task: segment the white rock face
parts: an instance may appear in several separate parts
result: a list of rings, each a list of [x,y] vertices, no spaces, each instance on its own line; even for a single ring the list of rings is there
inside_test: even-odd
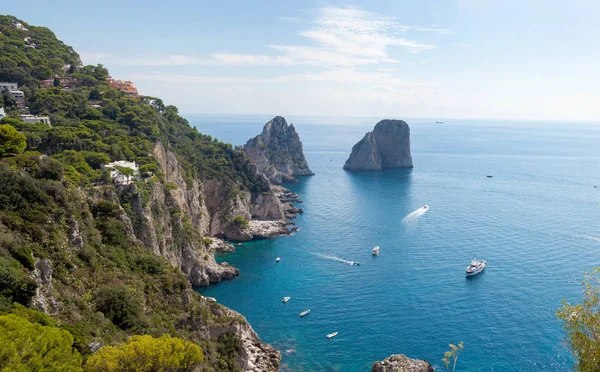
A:
[[[350,171],[367,171],[400,168],[412,168],[413,166],[410,148],[410,129],[407,123],[401,120],[382,120],[377,124],[372,132],[368,132],[363,139],[353,146],[352,151],[343,168]]]

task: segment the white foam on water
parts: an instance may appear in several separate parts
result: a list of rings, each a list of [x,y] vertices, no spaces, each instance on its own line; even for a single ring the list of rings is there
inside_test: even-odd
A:
[[[353,263],[353,261],[346,260],[341,258],[329,255],[317,253],[315,253],[313,254],[322,258],[330,260],[344,263],[352,265]]]
[[[600,238],[598,237],[593,236],[589,235],[576,235],[577,237],[589,240],[595,241],[600,243]]]
[[[419,208],[409,214],[403,218],[401,222],[406,226],[409,227],[413,227],[418,225],[418,221],[420,217],[426,213],[429,209],[430,208],[424,206],[424,207]]]

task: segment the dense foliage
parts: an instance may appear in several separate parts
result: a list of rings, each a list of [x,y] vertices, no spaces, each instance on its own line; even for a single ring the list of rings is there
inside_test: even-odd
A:
[[[127,342],[116,347],[108,346],[103,347],[88,360],[85,367],[85,372],[102,372],[121,371],[125,372],[150,371],[169,371],[173,370],[184,371],[192,370],[202,362],[204,358],[200,347],[190,342],[178,338],[174,338],[166,335],[159,338],[154,338],[148,335],[131,337]]]
[[[39,324],[13,314],[0,316],[0,345],[0,371],[77,371],[81,371],[81,355],[72,347],[73,337],[69,332],[59,329],[48,318],[46,321],[47,325]]]
[[[576,358],[576,368],[580,371],[600,371],[600,269],[596,269],[592,274],[587,275],[584,281],[583,300],[582,304],[572,304],[564,301],[562,306],[557,313],[558,318],[563,321],[563,327],[568,334],[567,343],[571,351]]]

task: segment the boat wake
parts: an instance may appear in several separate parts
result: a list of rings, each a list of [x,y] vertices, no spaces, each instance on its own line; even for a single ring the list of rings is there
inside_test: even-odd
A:
[[[314,255],[329,260],[340,262],[352,265],[354,264],[354,261],[351,261],[347,260],[337,257],[329,255],[317,253],[314,253]]]
[[[577,235],[577,237],[584,239],[595,241],[600,243],[600,238],[598,237],[587,235]]]
[[[429,209],[429,207],[427,206],[423,206],[410,213],[402,219],[402,223],[406,226],[409,227],[413,227],[418,225],[418,221],[420,217],[426,213]]]

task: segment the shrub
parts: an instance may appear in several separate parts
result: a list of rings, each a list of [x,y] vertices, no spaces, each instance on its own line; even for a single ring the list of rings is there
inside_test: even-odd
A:
[[[103,313],[105,317],[111,320],[114,324],[123,329],[130,329],[140,325],[140,320],[142,313],[142,306],[138,298],[131,293],[126,287],[116,287],[102,286],[96,294],[95,301],[97,310]]]
[[[0,360],[3,371],[81,371],[81,355],[72,348],[73,338],[69,332],[52,327],[34,323],[13,314],[0,316]]]
[[[118,346],[104,346],[88,359],[85,368],[85,372],[125,371],[158,371],[191,370],[198,366],[204,359],[202,351],[198,345],[185,340],[164,335],[159,338],[155,338],[149,335],[131,337],[127,342]]]
[[[242,229],[246,229],[247,228],[249,223],[246,219],[239,215],[237,215],[233,220],[233,221],[235,224],[237,226]]]

